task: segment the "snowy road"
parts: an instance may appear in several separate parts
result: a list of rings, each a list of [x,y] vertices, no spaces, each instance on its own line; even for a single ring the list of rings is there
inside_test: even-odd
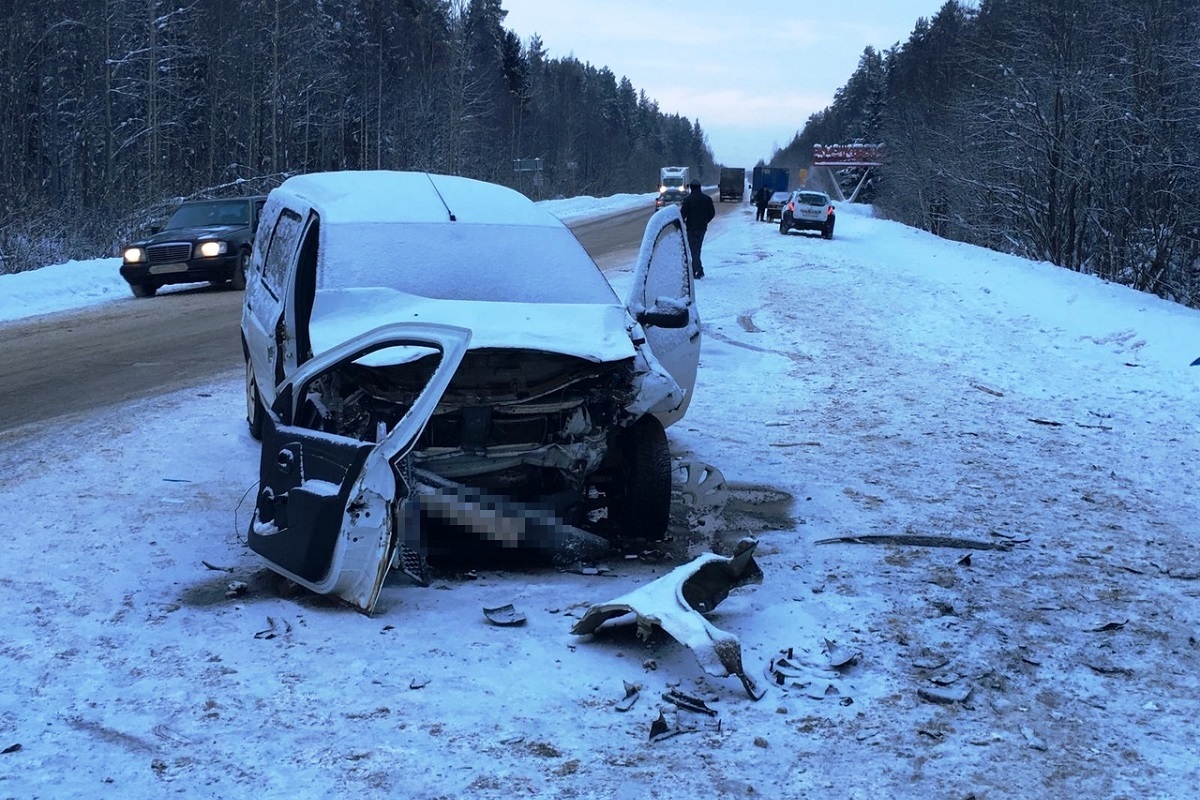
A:
[[[841,208],[835,241],[779,233],[741,205],[717,220],[705,246],[707,276],[699,287],[704,336],[699,385],[687,418],[669,430],[673,450],[720,466],[734,489],[720,538],[756,534],[764,583],[735,591],[710,618],[741,638],[746,665],[770,686],[764,700],[749,701],[736,679],[706,677],[688,651],[661,636],[643,644],[626,631],[592,639],[568,633],[589,603],[608,601],[673,566],[617,561],[610,576],[532,570],[445,576],[428,589],[390,582],[372,619],[303,594],[283,593],[240,541],[259,453],[244,431],[240,376],[98,412],[0,450],[0,520],[9,535],[0,600],[6,611],[0,661],[9,683],[0,703],[0,797],[98,798],[364,796],[409,798],[823,796],[846,798],[1189,798],[1200,781],[1194,726],[1200,711],[1200,558],[1194,538],[1200,445],[1199,313],[1069,272],[952,243]],[[489,626],[480,609],[511,602],[530,619],[520,629]],[[673,686],[705,699],[717,718],[681,711],[660,699]],[[817,544],[838,537],[953,536],[963,542]],[[648,733],[661,708],[683,734],[651,743]],[[642,684],[640,701],[625,714],[614,710],[627,682]],[[830,666],[825,641],[860,656],[841,670]],[[246,593],[226,597],[232,581],[245,582]]]

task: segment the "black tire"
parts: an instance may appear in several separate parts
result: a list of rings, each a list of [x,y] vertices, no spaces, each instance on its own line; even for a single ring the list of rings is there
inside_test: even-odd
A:
[[[621,445],[623,463],[621,471],[619,517],[623,535],[630,538],[651,541],[661,540],[666,534],[669,522],[672,478],[671,457],[666,433],[661,423],[651,415],[645,415],[623,434]]]
[[[261,441],[263,430],[265,413],[249,360],[246,360],[246,388],[247,422],[250,435],[255,441]]]
[[[145,283],[143,284],[130,284],[132,294],[137,298],[147,298],[152,297],[156,294],[158,287],[152,283]]]
[[[249,266],[250,260],[250,251],[244,250],[240,255],[237,264],[234,269],[230,282],[231,288],[235,290],[245,290],[246,286],[246,272]]]

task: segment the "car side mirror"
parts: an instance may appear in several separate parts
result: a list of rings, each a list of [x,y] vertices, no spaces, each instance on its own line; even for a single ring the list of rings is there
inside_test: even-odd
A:
[[[637,321],[644,326],[658,327],[668,329],[677,329],[685,327],[689,320],[689,311],[685,305],[660,298],[651,309],[642,312],[637,315]]]

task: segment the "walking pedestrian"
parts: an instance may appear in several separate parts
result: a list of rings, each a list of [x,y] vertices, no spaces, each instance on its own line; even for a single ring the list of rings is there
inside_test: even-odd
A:
[[[701,248],[708,224],[715,216],[715,208],[711,197],[704,193],[698,179],[690,182],[690,194],[681,202],[680,213],[685,226],[689,248],[691,252],[694,279],[704,278],[704,273],[701,257]]]

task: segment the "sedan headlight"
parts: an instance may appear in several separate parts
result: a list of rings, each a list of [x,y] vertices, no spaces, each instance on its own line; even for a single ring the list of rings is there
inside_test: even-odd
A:
[[[129,247],[123,251],[122,256],[125,263],[132,264],[140,263],[146,260],[145,250],[140,247]]]
[[[228,250],[228,243],[224,241],[207,241],[200,243],[199,248],[201,256],[210,258],[225,254]]]

